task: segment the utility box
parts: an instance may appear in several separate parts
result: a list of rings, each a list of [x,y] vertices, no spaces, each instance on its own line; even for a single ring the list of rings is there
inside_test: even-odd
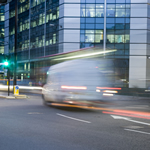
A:
[[[15,86],[14,87],[14,95],[19,95],[19,86],[17,85]]]

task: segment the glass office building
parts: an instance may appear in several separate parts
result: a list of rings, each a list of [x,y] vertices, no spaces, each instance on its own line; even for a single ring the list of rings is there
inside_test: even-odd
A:
[[[122,78],[129,83],[129,87],[146,87],[149,85],[150,73],[149,68],[150,63],[148,57],[150,54],[149,40],[150,36],[149,30],[150,26],[149,16],[150,16],[149,0],[18,0],[18,25],[17,54],[17,58],[19,66],[22,70],[26,71],[25,76],[30,76],[30,68],[34,67],[34,62],[41,59],[41,57],[59,53],[67,52],[93,46],[99,46],[102,50],[113,49],[117,50],[113,54],[113,58],[117,59],[121,69],[120,74],[127,74]],[[14,0],[5,6],[5,53],[13,54],[14,50],[15,16],[15,0]]]
[[[4,19],[5,21],[4,16],[4,6],[0,5],[0,54],[3,54],[4,52]]]

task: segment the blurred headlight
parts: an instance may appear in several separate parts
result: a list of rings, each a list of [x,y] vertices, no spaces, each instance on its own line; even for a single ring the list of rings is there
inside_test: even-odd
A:
[[[84,86],[61,86],[62,89],[73,89],[82,90],[86,90],[88,88]]]
[[[113,94],[107,93],[103,93],[103,96],[113,96]]]
[[[97,89],[96,88],[96,92],[101,92],[101,90]]]
[[[105,90],[102,92],[109,93],[118,93],[118,91]]]

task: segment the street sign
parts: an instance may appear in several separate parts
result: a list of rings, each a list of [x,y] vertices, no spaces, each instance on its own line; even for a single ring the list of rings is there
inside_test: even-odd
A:
[[[14,95],[19,95],[19,86],[17,85],[15,86],[14,87]]]

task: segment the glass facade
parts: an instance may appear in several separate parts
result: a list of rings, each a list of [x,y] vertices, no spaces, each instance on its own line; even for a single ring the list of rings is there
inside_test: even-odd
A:
[[[17,45],[17,49],[18,61],[21,60],[27,60],[42,56],[47,55],[58,53],[58,30],[59,8],[59,0],[36,0],[38,1],[32,0],[18,0],[18,28],[17,30],[18,34]],[[9,5],[9,53],[13,53],[14,51],[14,45],[15,23],[15,0],[12,0]]]
[[[115,53],[115,55],[129,55],[129,51],[130,33],[130,5],[129,0],[125,1],[119,1],[119,2],[116,0],[116,3],[111,1],[110,4],[108,1],[106,8],[107,8],[106,13],[106,47],[108,48],[117,49],[117,51]]]
[[[5,18],[4,13],[4,6],[1,6],[0,4],[0,54],[3,54],[4,52],[4,22]]]
[[[130,73],[134,68],[134,61],[131,61],[131,55],[134,55],[132,60],[137,55],[144,55],[146,59],[149,52],[149,43],[150,35],[149,31],[150,27],[149,10],[149,3],[141,1],[132,1],[132,6],[130,0],[69,0],[18,0],[18,26],[17,33],[18,31],[17,54],[17,58],[18,62],[23,63],[21,66],[25,65],[24,63],[32,62],[36,61],[43,56],[72,51],[93,46],[100,47],[100,49],[109,50],[116,50],[110,55],[105,55],[105,58],[111,58],[115,59],[116,69],[119,67],[118,73],[124,81],[129,81],[129,65],[131,65]],[[5,47],[12,55],[14,51],[15,17],[15,0],[12,0],[9,4],[7,10],[5,6],[5,16],[9,15],[9,17],[5,18],[5,24],[8,29],[5,28],[5,38],[9,43],[9,47]],[[138,75],[134,70],[132,74]],[[143,73],[143,77],[148,76]],[[132,82],[135,86],[136,81]],[[136,71],[138,72],[139,64]]]
[[[114,55],[129,55],[129,51],[130,33],[130,1],[128,0],[107,0],[106,3],[106,10],[104,8],[105,5],[104,0],[82,0],[81,9],[81,22],[80,26],[81,30],[80,35],[81,48],[92,46],[101,45],[102,48],[103,46],[104,38],[106,39],[106,48],[109,49],[117,49],[117,50]],[[106,25],[105,29],[106,33],[106,37],[104,37],[104,15],[105,11],[106,13]]]
[[[80,38],[81,46],[80,46],[81,48],[93,46],[97,44],[102,45],[103,45],[104,31],[104,2],[102,1],[97,1],[95,4],[95,1],[91,1],[87,0],[87,1],[84,0],[82,4],[81,5],[81,26],[80,24],[81,32],[81,36]]]
[[[112,54],[111,58],[115,58],[115,64],[116,68],[114,68],[120,77],[125,80],[128,81],[129,65],[129,61],[130,29],[130,0],[105,0],[107,1],[101,0],[81,0],[81,10],[80,29],[81,27],[80,36],[80,43],[81,41],[80,48],[81,48],[93,46],[97,46],[101,49],[105,48],[106,51],[106,49],[110,49],[117,50]]]

